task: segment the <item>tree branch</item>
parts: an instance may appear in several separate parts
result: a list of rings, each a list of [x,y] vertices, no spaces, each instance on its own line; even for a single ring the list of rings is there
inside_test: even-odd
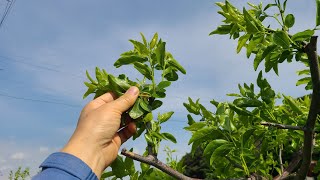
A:
[[[314,129],[317,117],[320,111],[320,82],[319,65],[318,58],[316,50],[317,50],[317,36],[312,36],[310,42],[305,47],[305,51],[307,54],[309,61],[311,75],[313,90],[310,108],[309,111],[308,118],[305,126],[306,130],[304,132],[303,158],[303,160],[300,168],[297,174],[296,179],[305,179],[306,176],[310,166],[312,158],[313,144]]]
[[[291,172],[295,170],[302,158],[302,150],[300,150],[292,156],[295,157],[292,160],[289,164],[287,168],[284,170],[282,174],[277,176],[272,179],[274,180],[278,180],[285,179],[289,176]]]
[[[276,127],[280,129],[284,129],[297,130],[305,131],[305,128],[300,126],[296,126],[288,125],[279,124],[268,122],[261,122],[260,124],[264,126],[271,126]]]
[[[198,180],[200,179],[191,178],[187,176],[186,176],[179,172],[173,169],[167,165],[163,163],[153,156],[151,155],[149,155],[146,157],[140,155],[129,151],[125,149],[122,149],[121,154],[129,158],[133,159],[137,161],[151,165],[168,174],[169,175],[178,179],[185,180]]]

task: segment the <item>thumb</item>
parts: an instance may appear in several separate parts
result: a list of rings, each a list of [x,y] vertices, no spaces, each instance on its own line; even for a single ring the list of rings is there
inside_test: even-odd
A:
[[[132,106],[133,106],[139,94],[139,89],[137,87],[133,86],[126,91],[126,93],[114,101],[109,104],[116,110],[121,112],[125,112],[127,110]]]

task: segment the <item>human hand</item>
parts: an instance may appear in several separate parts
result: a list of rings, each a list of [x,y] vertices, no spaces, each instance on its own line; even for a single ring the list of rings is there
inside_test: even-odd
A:
[[[100,179],[101,174],[116,158],[121,144],[130,138],[136,131],[136,127],[133,122],[129,122],[126,127],[119,131],[122,113],[127,111],[135,102],[139,94],[139,89],[133,86],[122,96],[116,99],[113,93],[107,93],[95,99],[87,104],[83,109],[80,115],[76,129],[68,142],[61,151],[67,153],[71,154],[79,158],[87,164]]]

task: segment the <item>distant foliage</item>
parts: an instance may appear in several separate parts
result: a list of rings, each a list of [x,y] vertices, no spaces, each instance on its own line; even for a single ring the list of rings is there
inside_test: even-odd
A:
[[[24,180],[29,177],[30,177],[30,170],[29,168],[25,168],[24,171],[21,166],[15,171],[15,172],[11,170],[9,174],[9,175],[8,179],[11,180]]]

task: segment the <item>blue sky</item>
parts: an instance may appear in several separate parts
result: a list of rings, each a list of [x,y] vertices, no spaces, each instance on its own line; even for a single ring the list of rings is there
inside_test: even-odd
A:
[[[93,72],[96,66],[115,74],[126,73],[133,79],[138,74],[131,68],[114,69],[113,63],[121,53],[133,47],[127,40],[140,38],[139,32],[143,32],[149,40],[156,31],[167,43],[167,48],[174,56],[187,70],[187,75],[183,76],[168,89],[167,97],[160,111],[164,112],[172,110],[176,112],[171,121],[164,125],[163,129],[177,136],[178,144],[165,143],[172,148],[177,149],[179,158],[191,148],[186,145],[190,134],[181,129],[186,126],[186,112],[182,104],[188,97],[199,98],[206,106],[212,98],[219,100],[228,100],[225,94],[237,91],[237,83],[254,83],[258,72],[252,71],[252,59],[246,59],[242,51],[238,56],[235,51],[236,42],[225,36],[217,36],[209,37],[208,34],[220,24],[221,18],[216,12],[218,8],[214,5],[215,0],[203,0],[199,1],[189,0],[179,1],[161,0],[149,1],[145,0],[125,1],[91,1],[77,0],[37,1],[31,0],[16,2],[4,25],[0,30],[0,109],[0,178],[7,176],[8,170],[13,169],[21,165],[31,167],[33,172],[38,171],[37,167],[47,155],[60,149],[72,133],[77,121],[79,113],[90,98],[83,100],[82,96],[86,89],[83,83],[86,79],[85,71]],[[294,96],[299,96],[305,93],[303,87],[296,87],[295,83],[298,78],[294,72],[302,66],[294,62],[285,66],[280,66],[280,77],[271,72],[267,76],[275,90]],[[294,2],[288,1],[288,11],[296,14],[296,26],[292,29],[293,33],[306,28],[313,28],[315,12],[314,1],[304,1]],[[143,139],[136,142],[129,141],[124,147],[134,147],[138,152],[142,153],[144,146]],[[6,96],[53,102],[49,103],[10,98]],[[233,1],[239,7],[245,5],[244,1]],[[3,2],[0,2],[0,8],[3,8]]]

